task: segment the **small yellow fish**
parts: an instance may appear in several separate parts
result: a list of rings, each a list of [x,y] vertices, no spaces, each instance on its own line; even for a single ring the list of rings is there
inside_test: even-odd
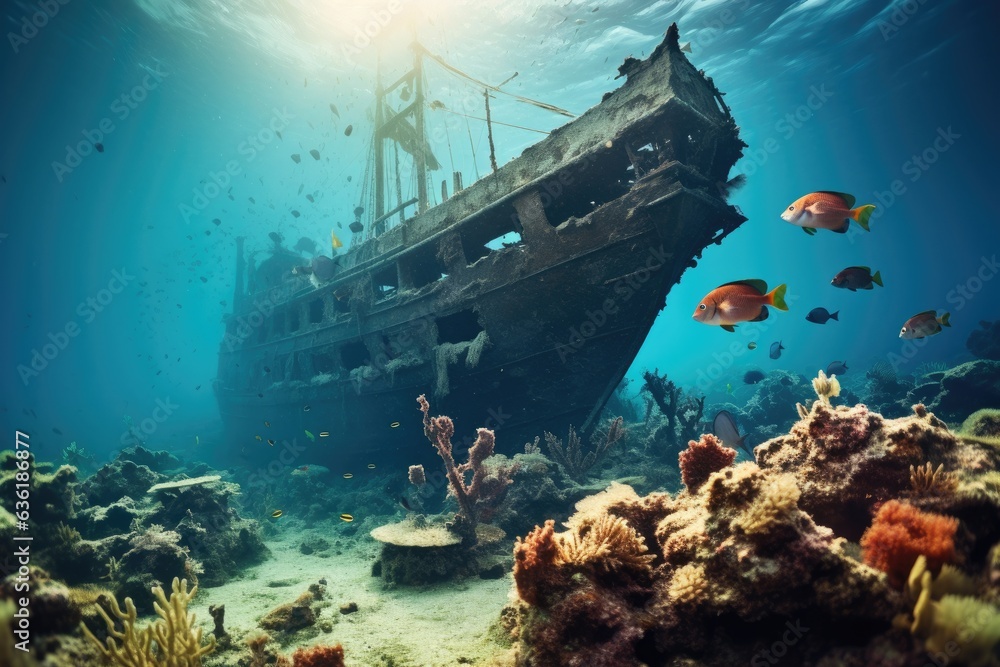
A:
[[[311,441],[315,441],[315,437],[309,430],[305,430],[304,432],[307,438]]]
[[[390,428],[397,428],[400,426],[400,422],[399,421],[395,421],[390,424]]]
[[[329,432],[325,431],[321,432],[320,431],[319,437],[324,438],[329,437]]]
[[[260,442],[261,440],[262,442],[262,437],[259,435],[255,435],[255,439]]]
[[[343,247],[342,243],[333,231],[331,231],[331,244],[333,249],[338,249]]]
[[[367,465],[368,469],[375,469],[376,467],[377,466],[373,463],[370,463]]]
[[[751,350],[755,350],[757,347],[757,343],[752,341],[748,344],[748,349]]]
[[[343,476],[344,479],[349,479],[353,478],[353,474],[348,472],[349,473],[344,473]]]
[[[726,393],[729,394],[733,394],[733,387],[731,383],[727,383],[726,388]]]
[[[343,513],[341,514],[340,515],[340,519],[345,522],[353,522],[354,518],[351,514]]]
[[[196,435],[195,438],[196,445],[200,445],[200,440],[198,435]]]
[[[279,509],[280,510],[276,510],[271,514],[272,518],[279,518],[283,515],[283,511]]]

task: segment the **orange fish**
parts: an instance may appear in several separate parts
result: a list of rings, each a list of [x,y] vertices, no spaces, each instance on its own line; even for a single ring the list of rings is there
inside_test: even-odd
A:
[[[844,193],[829,191],[816,191],[808,194],[798,199],[786,208],[780,217],[787,222],[802,227],[807,234],[814,235],[817,229],[825,229],[838,233],[845,233],[848,229],[851,219],[855,220],[865,231],[870,231],[869,219],[876,206],[868,204],[853,209],[856,197]]]
[[[711,325],[717,325],[730,332],[734,332],[734,325],[743,322],[765,320],[768,316],[767,306],[773,306],[781,310],[788,310],[784,298],[787,287],[783,283],[768,293],[765,281],[754,279],[748,279],[727,283],[718,287],[705,296],[694,311],[693,318],[700,322]]]

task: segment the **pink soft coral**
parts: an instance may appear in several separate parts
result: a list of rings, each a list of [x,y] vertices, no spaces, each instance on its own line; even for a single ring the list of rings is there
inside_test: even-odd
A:
[[[703,434],[698,441],[689,441],[688,449],[679,454],[680,469],[683,481],[689,492],[693,493],[701,487],[711,474],[730,466],[735,459],[737,452],[733,449],[724,446],[718,438],[711,434]]]
[[[919,555],[924,555],[927,559],[929,569],[937,571],[941,565],[954,559],[955,555],[954,537],[959,523],[957,519],[942,515],[924,512],[910,505],[893,500],[884,504],[878,512],[871,526],[863,535],[860,542],[865,562],[887,573],[891,584],[901,588]]]

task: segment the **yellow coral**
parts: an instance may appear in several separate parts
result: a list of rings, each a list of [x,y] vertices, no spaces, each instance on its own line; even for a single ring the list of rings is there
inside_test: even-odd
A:
[[[812,382],[813,387],[818,397],[819,401],[827,405],[831,404],[830,399],[839,396],[841,387],[835,375],[832,375],[828,378],[823,370],[820,370],[817,377]]]
[[[582,525],[578,524],[576,528],[560,535],[560,559],[566,564],[595,567],[607,570],[630,568],[648,569],[654,556],[646,553],[647,549],[643,538],[624,519],[604,514],[591,523]]]
[[[910,631],[916,636],[923,638],[927,651],[946,654],[957,664],[973,667],[985,667],[997,664],[993,657],[994,647],[1000,644],[1000,612],[993,606],[970,596],[975,590],[974,582],[954,567],[945,565],[936,579],[926,568],[926,558],[920,555],[913,567],[907,582],[907,591],[915,603]]]
[[[801,493],[792,475],[778,475],[764,484],[761,489],[759,494],[734,523],[740,527],[747,533],[751,534],[767,532],[774,524],[791,515],[797,508],[797,504]]]
[[[703,566],[695,564],[689,564],[679,568],[672,577],[668,590],[668,597],[675,603],[689,603],[700,599],[708,586],[708,581]]]
[[[157,600],[154,604],[154,610],[161,619],[140,630],[136,628],[137,613],[131,598],[125,598],[126,611],[122,611],[115,598],[111,598],[112,612],[123,627],[122,631],[116,630],[116,623],[102,608],[98,610],[107,625],[109,635],[105,645],[93,635],[86,625],[82,625],[83,632],[101,651],[107,659],[122,667],[201,667],[203,657],[215,649],[215,637],[211,638],[207,645],[202,645],[202,629],[194,627],[195,615],[187,613],[188,604],[197,592],[197,586],[187,591],[187,580],[173,579],[171,597],[167,599],[162,588],[157,586],[152,591]]]

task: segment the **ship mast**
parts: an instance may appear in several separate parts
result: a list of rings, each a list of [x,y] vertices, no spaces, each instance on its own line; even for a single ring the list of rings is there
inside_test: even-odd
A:
[[[419,43],[414,43],[414,78],[415,98],[414,103],[415,107],[416,143],[414,152],[417,183],[418,213],[422,213],[428,209],[426,156],[424,149],[426,145],[424,118],[424,105],[422,47]]]
[[[384,177],[384,137],[382,130],[384,123],[384,102],[385,92],[382,86],[381,75],[381,57],[380,53],[377,57],[376,70],[376,93],[374,145],[375,198],[375,219],[381,218],[384,212],[384,192],[385,188]]]

